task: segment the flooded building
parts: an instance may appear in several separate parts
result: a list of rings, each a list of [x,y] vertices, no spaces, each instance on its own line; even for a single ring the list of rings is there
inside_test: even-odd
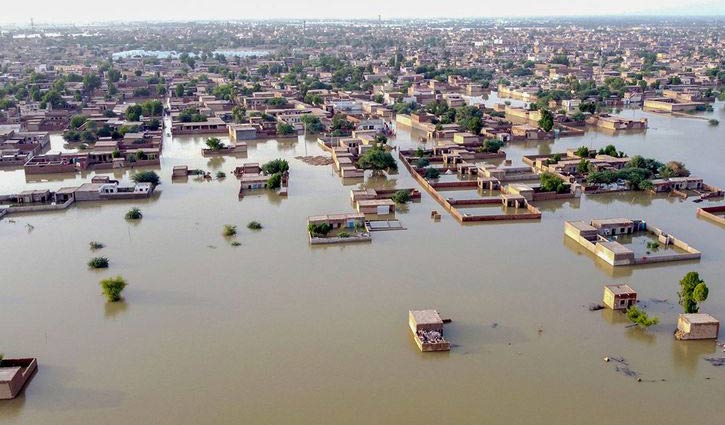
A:
[[[626,310],[636,305],[637,303],[637,294],[628,284],[617,284],[615,285],[608,285],[604,287],[603,303],[609,308],[613,310]]]
[[[720,327],[719,320],[706,313],[696,313],[692,314],[680,314],[678,318],[677,329],[674,336],[678,339],[683,340],[713,339],[717,339]]]
[[[450,351],[450,344],[443,336],[444,321],[436,310],[411,310],[409,313],[409,326],[417,346],[422,352],[441,351]]]

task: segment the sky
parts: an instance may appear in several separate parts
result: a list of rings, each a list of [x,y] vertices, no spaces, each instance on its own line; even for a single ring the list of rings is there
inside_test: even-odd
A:
[[[706,16],[725,15],[725,0],[507,0],[503,1],[481,0],[362,0],[353,2],[345,0],[219,0],[204,2],[197,0],[128,0],[113,1],[85,0],[28,0],[24,1],[2,0],[0,7],[0,22],[26,24],[33,18],[35,23],[83,23],[105,21],[123,21],[164,20],[172,21],[211,20],[283,19],[356,19],[377,18],[379,14],[384,18],[478,17],[565,16],[587,16],[632,14],[649,15],[702,15]]]

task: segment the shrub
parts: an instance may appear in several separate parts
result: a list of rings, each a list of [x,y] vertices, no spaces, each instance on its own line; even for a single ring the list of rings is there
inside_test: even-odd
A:
[[[106,268],[108,268],[109,264],[109,260],[105,257],[96,257],[91,259],[88,263],[88,267],[95,269]]]
[[[311,223],[308,225],[308,229],[312,236],[326,236],[332,230],[332,226],[328,223],[324,223],[318,224]]]
[[[230,225],[228,224],[223,226],[223,234],[225,237],[229,237],[234,236],[237,234],[237,227],[234,225]]]
[[[424,168],[430,165],[430,161],[426,158],[420,157],[422,158],[417,159],[415,163],[416,168]]]
[[[708,121],[710,126],[718,126],[719,124],[719,120],[715,119],[711,119]]]
[[[154,186],[158,186],[160,179],[158,175],[155,171],[142,171],[134,174],[131,178],[135,183],[150,183]],[[143,158],[138,158],[141,159]]]
[[[636,306],[633,306],[628,309],[626,313],[627,317],[632,323],[637,325],[642,328],[647,328],[651,326],[659,323],[659,319],[654,316],[650,318],[646,312],[642,309]]]
[[[123,277],[117,276],[105,279],[100,282],[103,292],[106,297],[108,302],[116,302],[121,300],[121,294],[127,284]]]
[[[222,171],[218,171],[216,174],[216,178],[218,179],[222,179],[226,178],[226,174]]]
[[[143,215],[140,209],[136,207],[133,208],[132,208],[125,214],[125,218],[128,220],[136,220],[140,219],[144,216]]]
[[[341,238],[349,238],[351,236],[348,232],[342,231],[340,232],[339,232],[337,236]]]
[[[407,203],[410,199],[410,191],[406,190],[400,190],[396,192],[395,193],[391,198],[394,202],[401,204],[403,204]]]
[[[252,221],[248,223],[247,228],[251,230],[260,230],[263,228],[262,224],[256,221]]]
[[[91,250],[98,250],[104,248],[104,244],[96,241],[91,241],[89,244],[89,246]]]
[[[232,243],[231,241],[231,246],[236,247],[241,246],[241,243],[238,241],[233,241]]]
[[[440,171],[437,169],[432,167],[428,167],[427,169],[426,167],[424,174],[424,178],[428,180],[434,180],[439,178],[440,176]]]

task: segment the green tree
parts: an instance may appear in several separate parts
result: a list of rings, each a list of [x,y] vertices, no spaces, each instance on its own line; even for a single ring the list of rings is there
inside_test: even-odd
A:
[[[427,180],[435,180],[439,178],[440,176],[440,172],[437,168],[429,167],[425,169],[424,174],[424,178]]]
[[[261,170],[267,175],[271,175],[285,172],[289,170],[289,165],[287,161],[283,159],[278,158],[270,161],[262,165]]]
[[[709,290],[704,280],[702,280],[697,272],[688,272],[680,282],[680,290],[678,293],[679,303],[683,308],[684,313],[699,313],[699,304],[703,302],[708,298]]]
[[[405,204],[410,201],[410,191],[408,190],[398,190],[392,195],[391,199],[395,202],[399,204]]]
[[[554,125],[553,114],[548,109],[544,109],[540,111],[541,116],[539,120],[538,124],[540,128],[547,132],[551,131]]]
[[[150,171],[141,171],[134,174],[131,178],[135,183],[150,183],[154,186],[158,186],[160,179],[157,173],[154,171],[148,170]]]
[[[283,136],[296,134],[296,130],[294,126],[290,124],[282,122],[279,122],[276,127],[277,134]]]
[[[138,220],[142,218],[143,217],[142,213],[140,209],[136,207],[132,207],[125,215],[126,220]]]
[[[568,189],[567,186],[562,178],[552,173],[547,173],[540,174],[540,185],[542,191],[547,192],[566,193]]]
[[[135,122],[140,120],[140,118],[143,112],[142,107],[139,105],[131,105],[126,108],[125,114],[126,120]]]
[[[216,137],[210,137],[212,138],[208,138],[205,142],[206,146],[212,151],[219,151],[225,148],[225,144],[218,138]]]
[[[365,169],[369,169],[378,171],[381,170],[397,170],[397,164],[394,158],[390,153],[385,151],[381,146],[375,146],[374,147],[366,151],[360,158],[357,163],[360,168]]]

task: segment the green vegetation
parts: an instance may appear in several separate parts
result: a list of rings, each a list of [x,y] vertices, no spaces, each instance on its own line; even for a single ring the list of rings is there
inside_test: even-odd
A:
[[[263,227],[261,223],[257,221],[252,221],[247,224],[247,228],[251,230],[261,230]]]
[[[345,231],[342,231],[338,233],[337,236],[341,238],[349,238],[351,236],[350,233],[349,233]]]
[[[488,153],[497,153],[503,147],[504,143],[501,141],[494,139],[486,139],[483,144],[478,150],[479,152]]]
[[[544,173],[540,175],[540,180],[541,190],[544,192],[548,192],[565,193],[569,190],[567,185],[562,178],[554,174],[550,173]]]
[[[282,122],[281,122],[277,124],[276,129],[278,135],[291,135],[296,134],[296,130],[294,126],[293,125]]]
[[[577,166],[577,173],[582,174],[586,174],[592,171],[593,167],[592,163],[588,160],[584,159],[581,159],[581,160]]]
[[[300,119],[305,125],[305,130],[309,133],[314,134],[324,132],[325,128],[318,116],[311,114],[304,114]]]
[[[383,170],[397,170],[397,164],[394,158],[390,153],[385,151],[381,146],[377,145],[370,149],[363,154],[358,161],[357,165],[362,169]]]
[[[440,176],[440,172],[438,169],[431,167],[427,167],[429,168],[426,168],[423,175],[426,180],[435,180],[439,178]]]
[[[688,272],[680,282],[680,290],[678,293],[679,303],[683,308],[684,313],[699,313],[699,304],[707,300],[709,293],[709,289],[704,280],[702,280],[697,272]]]
[[[591,153],[590,149],[589,148],[585,146],[580,146],[574,153],[581,158],[589,158]]]
[[[225,172],[221,171],[217,171],[216,176],[217,179],[222,179],[226,178],[226,176]]]
[[[710,119],[708,122],[710,126],[718,126],[719,124],[719,120],[715,119]]]
[[[426,158],[421,157],[414,162],[416,168],[424,168],[430,165],[430,161]]]
[[[235,240],[230,243],[231,246],[236,247],[241,246],[241,242]]]
[[[627,310],[626,315],[630,322],[637,325],[642,328],[647,328],[651,326],[655,325],[659,323],[659,319],[656,317],[649,317],[645,310],[642,309],[637,306],[632,306]]]
[[[88,243],[91,250],[98,250],[104,248],[105,246],[103,243],[95,241],[92,241]]]
[[[207,121],[206,117],[200,114],[198,109],[194,108],[187,108],[180,112],[179,117],[180,122],[202,122]]]
[[[141,171],[132,175],[131,179],[136,183],[150,183],[154,187],[158,185],[160,181],[160,177],[158,175],[155,171]]]
[[[236,235],[237,233],[237,227],[234,225],[227,224],[225,225],[224,225],[222,234],[226,237],[231,237]]]
[[[108,268],[109,264],[109,262],[108,258],[104,257],[96,257],[91,259],[88,263],[88,267],[91,268],[95,269]]]
[[[312,236],[318,237],[321,236],[326,236],[332,231],[332,227],[329,223],[324,223],[318,224],[310,223],[308,226],[308,230]]]
[[[393,201],[399,204],[405,204],[410,201],[410,191],[408,190],[400,190],[395,192],[391,198]]]
[[[121,300],[121,294],[127,284],[124,278],[120,276],[105,279],[100,282],[103,292],[106,297],[108,302],[116,302]]]
[[[267,187],[270,189],[277,189],[281,187],[282,177],[283,176],[279,173],[274,173],[276,174],[271,175],[269,179],[267,181]]]
[[[215,152],[220,151],[226,147],[225,145],[219,138],[215,137],[211,137],[206,140],[205,143],[209,150],[213,151]]]
[[[538,122],[539,127],[546,132],[550,132],[554,125],[554,117],[551,111],[546,109],[540,110],[541,116]]]
[[[646,246],[648,250],[655,251],[659,250],[660,246],[660,245],[658,242],[654,241],[651,241],[647,242]]]
[[[598,153],[600,155],[606,155],[618,158],[622,158],[626,156],[625,155],[622,151],[617,151],[617,148],[613,145],[607,145],[606,147],[599,150]]]
[[[690,171],[688,170],[682,162],[676,161],[671,161],[659,169],[659,175],[666,178],[677,177],[686,177],[690,175]]]
[[[267,175],[271,175],[279,173],[283,173],[289,170],[289,165],[287,161],[283,159],[274,159],[262,165],[261,170]]]
[[[142,218],[143,217],[142,213],[140,209],[136,207],[133,208],[131,208],[125,215],[126,220],[138,220]]]

